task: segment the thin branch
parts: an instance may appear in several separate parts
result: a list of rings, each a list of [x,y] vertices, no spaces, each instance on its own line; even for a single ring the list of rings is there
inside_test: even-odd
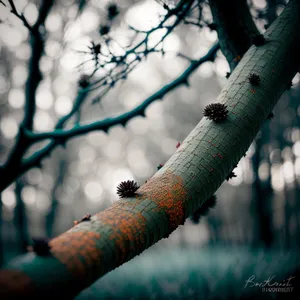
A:
[[[52,141],[46,146],[40,150],[36,152],[30,157],[22,162],[19,173],[20,172],[22,174],[27,171],[33,167],[39,167],[42,159],[49,155],[58,145],[62,145],[64,146],[66,141],[62,139],[57,139]],[[66,115],[61,118],[57,123],[55,129],[59,129],[63,128],[63,127],[67,121],[71,119],[71,117],[79,111],[81,106],[84,102],[88,94],[88,92],[79,92],[77,96],[72,109],[69,114]]]
[[[191,74],[203,63],[207,61],[213,61],[216,54],[219,48],[219,44],[216,44],[209,50],[207,54],[198,60],[193,62],[189,66],[179,77],[169,84],[165,86],[161,89],[145,100],[140,106],[129,112],[123,115],[119,116],[116,123],[116,118],[107,119],[100,122],[110,122],[110,126],[125,123],[130,119],[138,115],[142,116],[145,109],[149,104],[156,100],[161,98],[173,90],[181,84],[188,84],[188,79]],[[56,138],[50,142],[47,146],[36,152],[28,158],[23,160],[20,167],[18,171],[13,171],[16,172],[9,177],[3,176],[4,180],[0,181],[0,191],[7,187],[10,183],[14,181],[17,176],[24,173],[33,167],[40,167],[42,159],[50,155],[53,150],[59,145],[64,145],[68,139],[64,138]],[[88,93],[86,92],[82,92],[78,94],[78,95],[76,100],[70,113],[60,119],[55,128],[60,130],[65,124],[76,112],[84,101]],[[113,119],[115,121],[113,124]]]
[[[109,79],[113,84],[122,79],[120,73],[129,75],[131,69],[127,67],[127,58],[132,55],[135,55],[135,59],[131,62],[139,62],[151,53],[158,52],[163,52],[163,50],[156,49],[162,44],[165,39],[185,18],[192,6],[195,0],[191,0],[185,1],[181,0],[174,9],[170,9],[163,17],[159,24],[148,31],[141,31],[129,25],[129,28],[136,33],[135,37],[130,45],[124,48],[115,40],[111,37],[104,39],[104,43],[96,44],[92,43],[92,47],[89,47],[91,51],[85,53],[92,55],[92,60],[95,60],[95,67],[91,75],[92,77],[99,69],[103,69],[106,65],[113,65],[113,67],[102,77],[94,81],[88,89],[91,91],[103,87]],[[154,45],[149,46],[149,40],[151,35],[156,32],[163,29],[166,30],[161,39]],[[111,52],[110,45],[115,42],[125,52],[121,55],[116,55]],[[137,35],[142,35],[144,35],[142,39],[134,45]],[[172,25],[169,25],[170,20],[172,21]],[[108,51],[107,55],[103,54]],[[174,16],[176,20],[172,20]],[[143,47],[143,51],[139,50]]]
[[[43,1],[42,2],[39,10],[39,14],[37,19],[34,25],[33,24],[33,28],[37,29],[41,26],[44,26],[44,24],[52,6],[53,6],[55,0],[45,0]]]
[[[180,76],[170,83],[166,85],[158,91],[146,99],[138,106],[132,110],[116,117],[113,117],[98,121],[85,125],[78,125],[68,130],[54,130],[53,132],[35,133],[29,131],[25,131],[26,136],[30,141],[32,143],[46,139],[61,139],[66,140],[73,137],[97,130],[101,130],[107,132],[110,127],[117,125],[121,125],[125,126],[128,121],[133,118],[139,116],[145,116],[145,110],[150,104],[156,100],[161,99],[169,92],[180,85],[184,84],[187,85],[189,76],[203,63],[214,59],[216,53],[219,48],[218,43],[211,48],[207,54],[198,60],[192,61],[188,67]]]
[[[11,13],[21,20],[26,28],[31,32],[33,32],[33,27],[29,24],[27,20],[23,14],[23,13],[19,14],[16,8],[13,0],[8,0],[9,3],[11,7]],[[6,5],[2,2],[1,0],[1,5],[2,3],[5,7]]]

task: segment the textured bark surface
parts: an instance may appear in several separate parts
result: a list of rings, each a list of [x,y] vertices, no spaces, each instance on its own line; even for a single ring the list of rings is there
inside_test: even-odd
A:
[[[203,118],[166,164],[144,185],[139,189],[136,197],[116,202],[110,207],[92,217],[91,221],[83,222],[51,241],[52,257],[38,257],[31,253],[17,258],[7,266],[6,275],[17,270],[29,278],[36,295],[57,295],[61,293],[72,297],[106,273],[132,258],[161,239],[166,237],[215,192],[244,154],[255,137],[259,129],[296,72],[300,41],[298,30],[300,26],[300,2],[292,0],[280,17],[275,21],[265,34],[269,42],[261,47],[252,46],[247,52],[230,77],[229,81],[219,96],[218,101],[227,105],[229,112],[228,119],[222,123],[215,123]],[[0,277],[0,288],[4,299],[23,299],[18,289],[12,290],[3,273]],[[261,78],[260,86],[252,87],[247,78],[250,72],[256,72]]]

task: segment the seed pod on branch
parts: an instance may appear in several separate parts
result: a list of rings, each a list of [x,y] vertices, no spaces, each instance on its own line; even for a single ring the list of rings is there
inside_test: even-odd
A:
[[[138,182],[128,180],[120,183],[117,188],[117,193],[121,198],[125,198],[132,197],[136,195],[136,191],[137,191],[139,187],[137,183]]]
[[[214,103],[206,106],[203,112],[203,115],[210,120],[212,120],[216,122],[220,122],[226,120],[228,115],[228,113],[227,106],[223,104],[219,103]]]

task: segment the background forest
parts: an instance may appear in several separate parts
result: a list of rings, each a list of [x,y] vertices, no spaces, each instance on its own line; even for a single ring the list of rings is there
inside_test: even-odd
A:
[[[202,117],[204,107],[214,101],[226,83],[230,67],[218,47],[218,37],[214,27],[209,5],[204,1],[187,17],[163,28],[160,23],[168,9],[178,6],[181,1],[133,1],[67,0],[55,2],[44,22],[44,50],[39,58],[36,54],[34,43],[24,22],[10,12],[9,0],[0,6],[0,163],[4,169],[15,144],[19,128],[26,110],[25,101],[30,88],[34,93],[36,104],[32,127],[36,133],[50,132],[68,117],[66,124],[91,123],[111,117],[122,116],[149,100],[145,107],[145,117],[134,113],[123,124],[110,125],[107,131],[97,130],[58,141],[42,160],[36,159],[50,141],[48,136],[29,147],[24,155],[27,164],[25,172],[2,188],[0,206],[0,264],[26,251],[33,237],[51,238],[67,230],[86,213],[95,214],[119,200],[115,190],[121,181],[134,180],[141,185],[155,173],[169,158]],[[151,272],[150,260],[154,262],[173,249],[175,258],[200,249],[241,249],[271,249],[280,253],[300,250],[300,87],[300,73],[293,79],[291,88],[284,93],[274,111],[274,117],[266,121],[258,136],[234,171],[235,176],[224,183],[217,193],[217,206],[198,222],[189,219],[166,239],[160,241],[139,258],[142,269]],[[262,33],[285,6],[287,1],[271,0],[248,1],[254,21]],[[30,25],[37,23],[41,1],[16,0],[15,5],[18,12],[22,12]],[[42,76],[33,87],[28,81],[36,62]],[[204,61],[198,64],[182,85],[177,82],[201,56]],[[109,51],[117,58],[130,50],[125,62],[108,63]],[[101,45],[105,55],[97,53],[97,45]],[[105,81],[95,81],[108,73]],[[6,171],[13,172],[13,164]],[[11,176],[2,172],[2,178]],[[133,47],[141,42],[141,47]],[[93,73],[92,79],[86,75]]]

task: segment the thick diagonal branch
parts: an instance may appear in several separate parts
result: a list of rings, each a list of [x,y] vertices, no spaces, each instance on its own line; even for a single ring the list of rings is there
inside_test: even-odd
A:
[[[83,222],[50,242],[52,257],[39,257],[33,254],[29,254],[16,259],[0,272],[0,289],[4,299],[21,299],[25,296],[68,295],[70,297],[75,295],[103,275],[134,257],[161,239],[166,237],[174,230],[218,189],[235,165],[242,157],[281,95],[285,90],[287,84],[296,73],[299,60],[300,35],[298,29],[300,25],[300,3],[296,0],[292,0],[280,16],[270,27],[266,33],[269,42],[261,47],[252,46],[247,52],[230,77],[228,83],[221,92],[218,101],[227,105],[229,112],[228,118],[222,123],[215,123],[203,118],[166,164],[145,184],[137,192],[135,197],[118,201],[110,207],[92,217],[90,221]],[[261,79],[261,84],[254,88],[247,79],[250,72],[258,73]]]

